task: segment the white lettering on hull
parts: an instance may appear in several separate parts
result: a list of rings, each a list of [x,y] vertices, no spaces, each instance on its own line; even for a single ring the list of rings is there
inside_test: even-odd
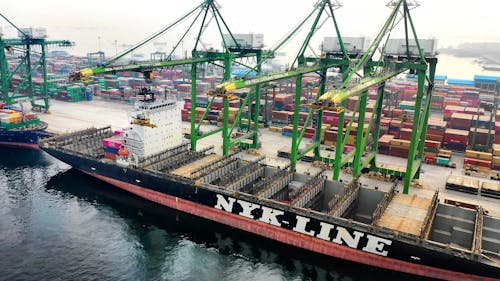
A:
[[[341,245],[345,243],[348,246],[352,248],[357,248],[358,245],[361,237],[365,234],[357,231],[354,231],[354,237],[352,237],[350,233],[345,228],[338,226],[336,227],[337,233],[336,237],[331,241],[333,242]]]
[[[257,204],[218,194],[216,194],[217,200],[215,208],[221,210],[276,226],[288,229],[294,225],[292,229],[295,232],[300,233],[338,244],[346,246],[382,256],[388,256],[388,251],[386,248],[392,244],[391,240],[386,239],[358,231],[352,231],[340,226],[323,222],[319,222],[319,229],[317,223],[312,223],[310,218],[294,214],[290,217],[284,218],[285,212]],[[261,215],[258,215],[260,212],[253,212],[256,210],[261,210]]]
[[[277,216],[280,216],[284,214],[284,212],[279,210],[275,210],[264,206],[262,206],[262,215],[260,219],[259,220],[266,223],[277,226],[281,227],[281,224],[277,218]]]
[[[389,251],[383,249],[386,245],[388,246],[392,244],[392,241],[390,240],[368,234],[367,235],[368,241],[366,245],[362,250],[368,252],[376,254],[383,256],[387,256],[388,252]]]

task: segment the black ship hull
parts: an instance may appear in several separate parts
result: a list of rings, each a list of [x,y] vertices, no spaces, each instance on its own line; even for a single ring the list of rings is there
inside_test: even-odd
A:
[[[102,180],[138,196],[176,210],[223,224],[293,246],[328,256],[401,272],[445,280],[498,280],[500,270],[496,267],[468,258],[462,257],[446,246],[436,245],[425,240],[402,238],[392,233],[386,232],[374,227],[344,219],[333,217],[317,212],[294,208],[269,200],[219,189],[214,186],[203,186],[188,179],[148,171],[126,168],[113,163],[107,163],[88,157],[50,147],[41,148],[56,158],[89,175]]]

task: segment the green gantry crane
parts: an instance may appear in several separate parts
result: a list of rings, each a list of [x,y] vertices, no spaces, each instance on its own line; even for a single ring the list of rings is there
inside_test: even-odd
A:
[[[432,94],[437,58],[425,56],[419,42],[410,12],[411,3],[407,0],[390,1],[389,6],[393,7],[391,14],[365,53],[354,66],[350,68],[341,88],[326,92],[317,103],[309,105],[314,109],[335,111],[339,113],[339,121],[334,166],[334,179],[339,179],[341,169],[347,165],[351,165],[353,169],[353,177],[359,176],[363,169],[368,168],[372,170],[394,175],[404,178],[404,193],[407,194],[412,180],[419,177],[425,142],[425,138]],[[384,93],[385,81],[407,70],[418,73],[418,86],[410,148],[405,172],[377,166],[376,159]],[[358,114],[355,148],[347,154],[343,155],[346,139],[342,134],[344,127],[344,113],[345,101],[352,96],[359,96],[355,109]],[[382,41],[389,39],[391,32],[399,22],[404,22],[406,45],[406,54],[390,55],[385,53],[385,45],[380,49]],[[368,89],[375,86],[379,89],[375,105],[375,111],[370,120],[366,131],[364,128]],[[409,31],[413,35],[419,55],[413,56],[410,52],[410,44]],[[368,137],[374,125],[372,147],[371,152],[364,156],[368,141]],[[353,116],[346,130],[346,135],[349,135],[355,117]],[[374,61],[376,52],[380,52],[378,61]],[[358,74],[362,68],[363,75]]]
[[[263,58],[270,56],[260,49],[256,49],[240,46],[224,20],[214,0],[206,0],[164,28],[143,40],[129,49],[124,51],[100,66],[80,70],[70,75],[73,80],[84,80],[93,75],[129,71],[143,72],[146,81],[150,81],[153,77],[153,70],[159,68],[164,68],[176,66],[191,66],[191,135],[191,149],[196,150],[198,140],[222,131],[222,128],[217,129],[200,135],[200,128],[203,121],[206,117],[216,97],[212,97],[198,125],[196,124],[197,76],[197,68],[198,64],[223,62],[224,72],[223,80],[226,81],[230,79],[231,75],[231,65],[234,63],[244,66],[250,69],[256,69],[259,73],[261,70],[260,66]],[[128,64],[118,64],[120,59],[155,39],[180,23],[188,19],[190,17],[194,17],[188,28],[182,35],[169,54],[162,60],[156,60],[147,62]],[[211,50],[198,51],[198,46],[202,45],[201,38],[208,25],[213,20],[216,22],[217,28],[221,37],[224,48],[223,52]],[[202,18],[193,49],[191,53],[192,57],[183,59],[172,59],[174,53],[200,18]],[[256,58],[257,63],[257,67],[253,68],[237,60],[243,58]],[[224,36],[224,29],[229,34],[229,38]],[[225,114],[227,123],[227,110]],[[223,152],[227,155],[227,150]],[[225,108],[229,107],[226,103]]]
[[[219,85],[210,94],[214,96],[219,96],[224,98],[224,123],[221,129],[223,133],[223,150],[224,154],[228,153],[231,146],[236,145],[245,139],[253,138],[253,148],[257,148],[258,138],[258,127],[260,100],[260,85],[270,82],[296,77],[296,88],[294,106],[294,130],[292,139],[291,162],[291,168],[295,169],[297,161],[314,148],[319,160],[320,136],[315,137],[315,142],[299,155],[298,148],[305,133],[306,127],[299,133],[298,128],[300,101],[302,86],[302,75],[308,73],[319,73],[321,78],[319,88],[319,96],[323,94],[326,82],[326,73],[328,68],[340,68],[343,73],[348,67],[355,55],[350,55],[346,52],[334,13],[335,9],[342,6],[336,1],[326,0],[322,0],[315,4],[311,12],[293,29],[270,51],[272,55],[295,36],[301,28],[303,28],[308,21],[312,19],[313,23],[296,57],[291,65],[296,67],[286,71],[273,73],[266,75],[261,75],[254,78],[245,78],[226,82]],[[249,133],[235,139],[231,139],[232,132],[239,124],[242,111],[241,107],[236,118],[235,124],[230,128],[227,122],[228,118],[228,100],[234,98],[232,91],[247,87],[255,87],[255,101],[256,106],[253,118],[254,130]],[[339,41],[341,52],[334,54],[324,54],[322,58],[309,57],[305,57],[305,52],[309,45],[312,37],[323,24],[319,22],[324,15],[332,19],[336,34]],[[243,102],[244,105],[251,102],[252,96],[250,93]],[[309,109],[306,125],[311,120],[313,111]],[[262,60],[257,67],[264,61]]]
[[[0,16],[3,18],[19,32],[21,38],[9,39],[0,37],[0,72],[1,78],[0,99],[9,105],[17,103],[22,100],[30,100],[33,110],[49,111],[49,98],[47,82],[46,53],[47,47],[52,46],[67,47],[75,45],[67,40],[46,40],[43,38],[33,38],[33,36],[24,32],[3,15],[0,12]],[[33,74],[40,70],[43,81],[39,93],[35,94],[33,80]],[[13,69],[9,69],[9,60],[18,59]],[[36,103],[37,100],[42,100],[43,104]]]

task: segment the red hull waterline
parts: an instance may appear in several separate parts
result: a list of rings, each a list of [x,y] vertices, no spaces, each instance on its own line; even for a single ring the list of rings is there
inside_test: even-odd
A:
[[[338,245],[316,238],[261,222],[250,219],[196,203],[131,184],[96,174],[89,173],[83,172],[124,190],[156,203],[187,213],[224,224],[248,232],[297,247],[325,255],[373,266],[406,273],[444,280],[455,281],[494,281],[498,279],[468,274],[422,265],[415,264],[390,258],[368,253],[347,247]]]
[[[26,149],[39,150],[39,145],[37,144],[32,144],[17,142],[6,142],[0,141],[0,146],[14,148],[22,148]]]

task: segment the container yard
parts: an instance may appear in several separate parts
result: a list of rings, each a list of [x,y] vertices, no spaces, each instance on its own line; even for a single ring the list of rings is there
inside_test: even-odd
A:
[[[260,33],[233,33],[224,20],[215,1],[206,0],[186,14],[150,36],[119,53],[115,42],[115,55],[108,59],[101,50],[80,56],[56,49],[75,46],[70,40],[49,40],[45,28],[21,28],[8,21],[18,33],[15,39],[0,37],[2,87],[0,105],[0,144],[39,148],[44,156],[68,165],[86,181],[97,181],[169,211],[207,221],[287,247],[331,259],[410,275],[442,280],[498,280],[500,267],[500,157],[500,76],[471,75],[472,80],[456,79],[436,72],[439,61],[438,39],[419,39],[410,11],[420,5],[417,1],[399,0],[387,3],[390,13],[374,38],[343,36],[335,15],[341,6],[337,1],[320,0],[303,21],[268,48],[268,38]],[[191,16],[193,20],[169,53],[157,51],[148,59],[135,51],[165,35],[172,36],[174,28]],[[294,59],[277,70],[263,67],[274,60],[281,48],[295,38],[300,31],[307,35]],[[322,37],[319,49],[311,40],[323,26],[319,21],[325,17],[332,20],[329,35]],[[220,46],[206,48],[205,36],[210,25],[214,25]],[[194,34],[194,47],[190,54],[178,50],[190,32]],[[396,37],[392,29],[399,25],[405,35]]]

